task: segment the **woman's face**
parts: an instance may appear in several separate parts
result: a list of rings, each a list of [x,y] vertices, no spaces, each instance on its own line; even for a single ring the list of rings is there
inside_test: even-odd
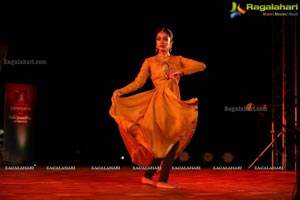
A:
[[[172,44],[171,37],[170,39],[169,35],[164,32],[159,32],[156,36],[156,48],[160,51],[165,51],[169,52],[170,49]]]

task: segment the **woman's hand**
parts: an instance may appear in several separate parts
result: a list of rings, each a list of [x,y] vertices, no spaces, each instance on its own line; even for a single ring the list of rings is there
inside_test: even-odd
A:
[[[114,104],[117,100],[117,98],[121,95],[121,91],[120,93],[117,89],[115,92],[114,90],[112,97],[111,96],[111,100]]]
[[[182,75],[182,72],[178,71],[171,71],[169,75],[169,79],[170,78],[177,81],[177,83],[180,79]]]

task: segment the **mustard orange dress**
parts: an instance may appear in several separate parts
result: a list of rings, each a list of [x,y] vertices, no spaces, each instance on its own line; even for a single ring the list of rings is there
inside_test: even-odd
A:
[[[180,141],[179,147],[176,154],[176,158],[182,152],[189,143],[193,135],[196,128],[198,115],[198,99],[194,98],[187,100],[181,100],[179,86],[177,81],[168,77],[170,70],[183,72],[182,74],[187,75],[202,71],[206,68],[205,64],[197,61],[179,56],[170,56],[168,60],[161,60],[156,56],[145,59],[139,72],[134,81],[122,88],[117,90],[122,95],[129,94],[144,86],[149,76],[155,87],[154,89],[123,97],[121,95],[114,104],[114,101],[110,107],[109,114],[117,123],[121,136],[134,164],[141,166],[148,166],[153,158],[161,158],[165,157],[174,144],[178,141]]]

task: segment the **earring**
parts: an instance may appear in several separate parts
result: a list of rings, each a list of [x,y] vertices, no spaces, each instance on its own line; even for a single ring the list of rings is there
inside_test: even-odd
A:
[[[170,54],[172,51],[172,45],[170,45],[169,52]]]

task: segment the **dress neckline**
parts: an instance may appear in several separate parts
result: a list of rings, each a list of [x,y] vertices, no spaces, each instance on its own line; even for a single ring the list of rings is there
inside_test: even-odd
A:
[[[164,57],[156,56],[156,60],[161,61],[167,61],[173,56],[171,55],[169,56]]]

